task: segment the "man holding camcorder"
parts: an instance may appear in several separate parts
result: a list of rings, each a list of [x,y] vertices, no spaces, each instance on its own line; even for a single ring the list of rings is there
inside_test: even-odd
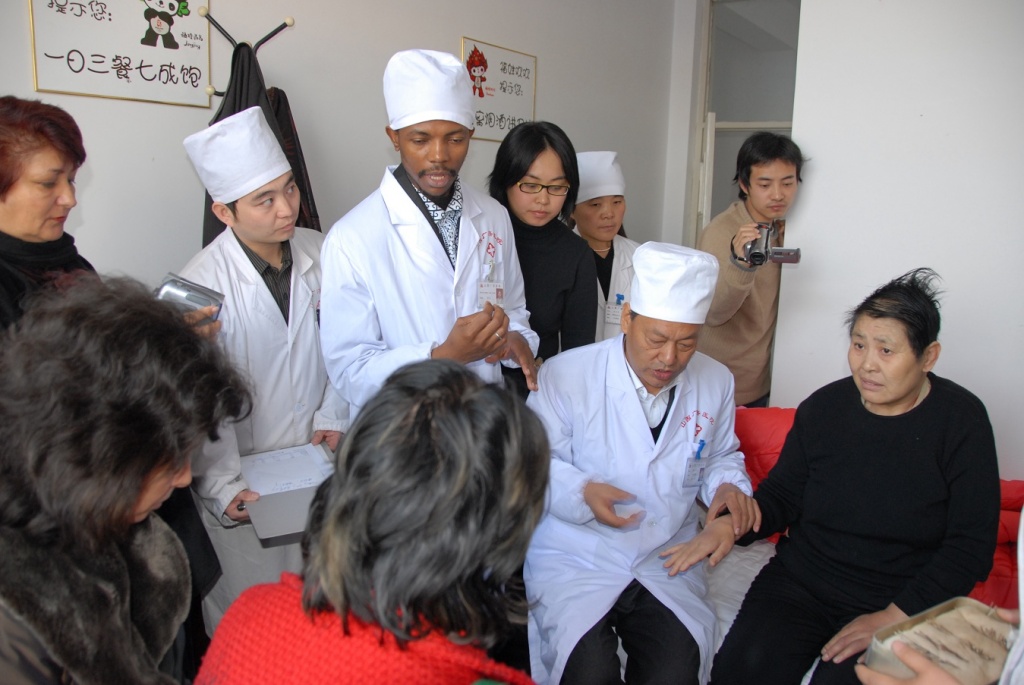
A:
[[[735,181],[739,188],[739,200],[713,219],[700,235],[697,247],[719,259],[720,268],[714,298],[697,348],[730,368],[735,378],[735,401],[738,406],[767,406],[770,390],[770,361],[777,318],[781,263],[799,262],[799,250],[783,249],[785,216],[797,196],[803,157],[799,147],[787,137],[768,132],[759,132],[750,136],[739,149]]]

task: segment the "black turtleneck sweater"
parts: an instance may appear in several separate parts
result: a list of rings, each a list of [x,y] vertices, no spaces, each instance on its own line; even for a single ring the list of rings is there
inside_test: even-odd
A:
[[[557,219],[540,228],[527,225],[512,215],[511,220],[514,232],[519,260],[524,277],[526,306],[530,313],[529,325],[540,337],[538,356],[546,360],[559,352],[594,342],[596,326],[597,277],[592,252],[585,240],[576,235]]]
[[[56,240],[42,243],[29,243],[0,231],[0,330],[5,329],[21,318],[24,298],[66,274],[77,271],[93,271],[91,264],[79,255],[72,236],[66,233]]]
[[[990,571],[998,526],[1000,495],[995,440],[985,407],[977,397],[951,381],[929,373],[932,389],[919,406],[897,416],[880,416],[867,411],[850,376],[821,388],[800,404],[777,463],[754,494],[763,514],[760,531],[740,538],[739,545],[789,528],[772,563],[780,563],[814,596],[844,616],[879,611],[891,602],[910,616],[957,595],[965,595]]]

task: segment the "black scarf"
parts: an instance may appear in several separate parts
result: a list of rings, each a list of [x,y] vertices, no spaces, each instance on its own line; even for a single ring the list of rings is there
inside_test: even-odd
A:
[[[22,313],[22,301],[28,295],[48,285],[64,274],[81,270],[94,271],[92,265],[79,255],[72,236],[66,233],[56,240],[42,243],[30,243],[0,232],[0,328],[6,328],[19,319]]]

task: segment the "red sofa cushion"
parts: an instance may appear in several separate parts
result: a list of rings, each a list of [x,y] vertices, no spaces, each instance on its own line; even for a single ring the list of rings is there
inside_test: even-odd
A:
[[[771,407],[751,409],[738,408],[736,412],[735,432],[740,442],[740,448],[744,455],[746,467],[754,489],[764,479],[777,461],[786,437],[794,421],[795,408],[785,408]]]

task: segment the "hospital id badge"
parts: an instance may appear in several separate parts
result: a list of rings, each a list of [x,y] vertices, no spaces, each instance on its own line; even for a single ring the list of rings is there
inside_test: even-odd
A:
[[[478,285],[478,306],[482,309],[488,301],[497,306],[503,306],[504,292],[503,281],[485,281],[481,280]]]
[[[621,304],[617,304],[607,303],[605,309],[605,315],[604,319],[606,324],[616,325],[620,325],[623,307]]]
[[[706,461],[699,459],[692,459],[687,461],[683,487],[697,487],[703,485]]]
[[[615,303],[607,302],[605,308],[605,315],[604,319],[606,324],[616,325],[620,325],[623,307],[624,298],[624,294],[615,294]]]

